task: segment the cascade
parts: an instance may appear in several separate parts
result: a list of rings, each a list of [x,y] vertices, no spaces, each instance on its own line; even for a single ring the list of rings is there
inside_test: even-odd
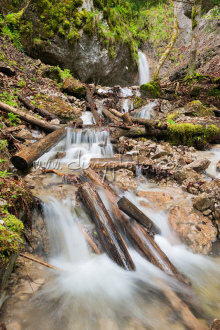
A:
[[[148,62],[145,55],[140,51],[138,52],[139,62],[139,68],[138,66],[139,74],[139,85],[145,84],[149,82],[150,80],[149,69]]]
[[[142,118],[150,119],[152,115],[153,109],[157,104],[157,101],[152,101],[154,102],[149,102],[147,105],[143,106],[141,110],[135,114],[135,117]]]

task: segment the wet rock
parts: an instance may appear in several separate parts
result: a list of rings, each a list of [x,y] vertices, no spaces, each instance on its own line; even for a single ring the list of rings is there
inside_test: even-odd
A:
[[[137,189],[137,183],[134,178],[134,174],[132,171],[125,169],[121,169],[115,172],[116,177],[115,178],[115,182],[123,189],[127,190],[131,190],[133,191]]]
[[[65,157],[66,156],[66,152],[57,152],[56,157],[57,159],[61,159]]]
[[[41,286],[45,283],[45,280],[43,279],[36,279],[35,281],[30,283],[29,281],[26,281],[21,287],[19,291],[19,295],[25,294],[25,295],[29,294],[33,294],[37,292]]]
[[[160,110],[161,112],[166,114],[172,110],[173,109],[173,105],[167,100],[163,100],[161,101]]]
[[[185,166],[185,168],[192,169],[199,173],[203,171],[208,168],[211,162],[208,159],[204,158],[205,159],[200,159],[196,160],[189,164]]]
[[[172,228],[179,236],[183,241],[186,244],[194,251],[192,252],[206,254],[210,251],[212,247],[212,243],[216,238],[217,233],[217,229],[213,226],[212,222],[208,218],[203,216],[200,212],[195,212],[193,207],[186,202],[181,205],[176,206],[172,210],[169,218],[169,222]]]
[[[46,254],[49,250],[49,243],[47,229],[43,218],[39,211],[33,211],[32,216],[32,230],[27,227],[26,226],[24,231],[25,237],[25,239],[27,243],[26,246],[26,250],[31,253],[33,252],[37,252],[41,253],[42,252],[46,252]]]
[[[218,161],[218,163],[216,165],[216,169],[219,173],[220,171],[220,161]]]
[[[194,199],[193,205],[197,210],[202,211],[207,210],[211,205],[210,199],[209,199],[207,194],[205,193],[200,194],[195,200]]]
[[[174,202],[174,198],[170,195],[164,192],[158,192],[160,191],[155,192],[149,191],[138,191],[136,195],[139,197],[143,197],[147,199],[149,201],[147,202],[144,201],[144,204],[142,204],[142,201],[139,202],[143,205],[142,206],[157,209],[155,210],[160,211],[166,209],[168,206],[169,205]]]
[[[197,172],[190,168],[183,168],[174,172],[174,179],[177,180],[178,183],[181,184],[186,180],[192,182],[196,182],[201,181],[201,177]]]

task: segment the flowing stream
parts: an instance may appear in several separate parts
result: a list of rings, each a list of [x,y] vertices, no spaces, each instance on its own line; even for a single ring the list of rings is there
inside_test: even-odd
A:
[[[12,330],[53,330],[63,329],[68,330],[131,330],[156,329],[182,330],[186,329],[180,318],[168,304],[157,281],[162,280],[170,285],[175,292],[183,294],[188,297],[189,301],[193,299],[192,293],[139,255],[122,235],[128,245],[129,252],[136,266],[136,271],[130,272],[124,270],[116,264],[104,253],[100,255],[93,254],[88,246],[80,228],[81,226],[96,233],[95,226],[79,205],[68,184],[62,183],[62,187],[67,189],[67,194],[65,198],[55,198],[49,188],[41,198],[45,201],[44,212],[48,232],[50,247],[50,255],[47,261],[63,271],[45,270],[46,283],[41,288],[36,295],[28,299],[24,304],[19,297],[9,305],[7,316],[7,329]],[[220,259],[218,255],[213,257],[194,254],[183,244],[179,240],[169,226],[165,211],[158,212],[150,208],[143,207],[141,203],[142,199],[130,191],[122,193],[146,214],[161,230],[161,235],[156,235],[155,240],[171,261],[192,283],[193,288],[200,298],[205,311],[208,315],[197,315],[210,320],[219,317],[220,307],[219,291],[220,287]],[[42,166],[50,166],[58,153],[63,153],[63,157],[55,165],[65,173],[81,173],[83,168],[87,167],[91,158],[114,157],[113,149],[111,144],[108,130],[104,129],[86,128],[88,129],[68,129],[66,138],[50,151],[42,156],[37,162]],[[156,185],[148,182],[145,178],[140,175],[136,179],[138,183],[138,190],[147,191],[163,191],[182,199],[188,198],[180,189],[167,187],[160,188]],[[203,157],[209,155],[212,162],[208,170],[213,175],[218,175],[213,166],[219,158],[219,150],[212,150],[207,152],[200,152]],[[143,118],[150,118],[150,112],[155,104],[150,103],[137,115]],[[84,112],[82,116],[84,124],[89,125],[93,124],[93,118],[90,112]],[[146,59],[143,54],[139,52],[140,62],[140,82],[144,83],[142,74]],[[100,189],[99,193],[107,209],[111,211],[105,192]],[[121,97],[131,97],[131,90],[122,88]],[[51,182],[56,183],[57,177],[52,173],[45,176]],[[18,328],[9,327],[16,322],[22,326]]]

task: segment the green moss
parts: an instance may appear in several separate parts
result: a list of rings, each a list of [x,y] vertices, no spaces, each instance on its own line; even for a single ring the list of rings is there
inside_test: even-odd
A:
[[[214,115],[213,110],[204,106],[199,100],[195,100],[189,103],[185,106],[186,112],[192,114],[190,115],[201,117],[210,116]]]
[[[24,228],[23,223],[14,216],[5,211],[6,210],[2,211],[2,220],[4,221],[5,225],[0,225],[0,250],[1,266],[7,267],[7,264],[9,261],[11,254],[17,253],[21,250],[23,242],[21,238],[22,233]]]
[[[204,126],[197,124],[196,125],[189,123],[181,123],[179,124],[170,124],[168,127],[168,141],[173,145],[177,145],[182,144],[180,145],[194,146],[198,148],[199,149],[203,149],[207,144],[209,142],[218,137],[220,133],[220,128],[214,125],[210,125]]]
[[[80,35],[77,30],[74,29],[70,30],[70,31],[67,37],[68,42],[72,45],[74,45],[76,41],[80,40]]]
[[[180,113],[179,111],[176,111],[172,113],[167,115],[167,117],[166,117],[168,122],[174,121],[177,117],[178,119],[178,117]]]
[[[161,88],[159,83],[157,81],[153,81],[148,83],[140,86],[140,91],[142,96],[155,99],[159,97],[160,95]]]
[[[140,108],[143,104],[143,101],[141,97],[137,96],[135,96],[133,100],[133,103],[134,109]]]

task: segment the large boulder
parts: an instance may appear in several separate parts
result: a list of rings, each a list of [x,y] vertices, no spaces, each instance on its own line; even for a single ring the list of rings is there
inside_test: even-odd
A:
[[[212,246],[212,242],[216,240],[217,230],[213,225],[211,221],[207,217],[203,216],[200,212],[196,212],[194,208],[186,201],[186,202],[173,208],[169,218],[169,222],[172,228],[179,236],[183,241],[186,244],[194,251],[192,252],[206,254],[211,250]]]
[[[119,40],[107,39],[106,34],[97,33],[99,26],[99,22],[103,19],[102,15],[97,14],[92,18],[88,11],[79,7],[82,1],[77,1],[70,17],[62,12],[58,15],[55,11],[61,1],[56,2],[56,8],[52,9],[53,5],[47,8],[47,4],[41,5],[39,0],[34,0],[25,8],[20,22],[21,30],[21,42],[26,53],[32,57],[41,59],[44,63],[52,65],[58,65],[63,68],[69,69],[73,75],[81,81],[87,83],[95,82],[94,83],[112,86],[116,84],[123,86],[134,84],[137,74],[137,64],[131,54],[131,48],[128,43],[124,43]],[[107,20],[102,22],[106,24],[106,30],[108,30]],[[66,8],[67,13],[71,9]],[[60,6],[61,12],[64,9]],[[89,11],[91,6],[87,6]],[[67,2],[64,6],[68,7]]]

